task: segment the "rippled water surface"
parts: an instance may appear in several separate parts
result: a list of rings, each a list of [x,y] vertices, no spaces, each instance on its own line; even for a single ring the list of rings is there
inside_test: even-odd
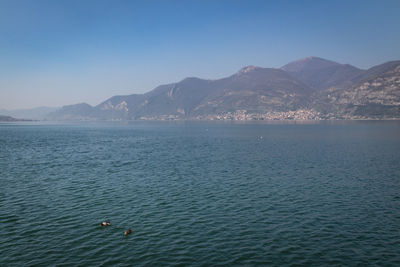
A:
[[[400,124],[396,122],[354,122],[348,123],[296,124],[162,123],[96,124],[0,124],[0,266],[90,266],[235,265],[358,265],[399,266],[400,260]],[[112,226],[103,228],[98,225],[102,220],[111,220]],[[132,234],[124,238],[123,230],[132,228]]]

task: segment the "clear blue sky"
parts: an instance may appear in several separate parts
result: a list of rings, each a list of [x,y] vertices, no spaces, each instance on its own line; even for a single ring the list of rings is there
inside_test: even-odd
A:
[[[400,0],[366,1],[253,1],[249,0],[173,1],[81,1],[0,0],[0,108],[14,109],[41,106],[56,106],[84,102],[94,105],[114,95],[147,92],[158,85],[178,81],[189,76],[214,79],[230,75],[245,65],[256,65],[264,67],[279,67],[291,61],[312,55],[365,68],[391,60],[400,59]]]

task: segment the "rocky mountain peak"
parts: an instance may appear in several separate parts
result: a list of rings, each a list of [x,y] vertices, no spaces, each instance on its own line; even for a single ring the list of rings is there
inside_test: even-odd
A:
[[[262,68],[252,65],[248,65],[250,66],[247,66],[241,69],[237,72],[238,75],[248,73],[253,71],[257,69],[261,69]]]

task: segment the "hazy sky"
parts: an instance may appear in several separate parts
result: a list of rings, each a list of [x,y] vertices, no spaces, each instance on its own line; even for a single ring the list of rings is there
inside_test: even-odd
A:
[[[173,1],[79,1],[0,0],[0,108],[10,109],[43,106],[58,106],[83,102],[95,105],[114,95],[147,92],[158,85],[177,81],[190,76],[213,79],[230,75],[246,65],[256,65],[264,67],[279,67],[293,60],[313,55],[365,68],[391,60],[400,59],[400,0],[360,1],[253,1],[249,0]]]

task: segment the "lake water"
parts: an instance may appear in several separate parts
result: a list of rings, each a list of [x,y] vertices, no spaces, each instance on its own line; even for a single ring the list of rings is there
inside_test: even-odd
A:
[[[0,266],[81,266],[248,265],[289,265],[400,266],[400,122],[363,122],[246,124],[224,123],[156,123],[134,122],[130,123],[78,124],[0,124]],[[111,220],[112,226],[103,228],[98,225],[102,220]],[[124,238],[123,230],[132,228],[132,234]]]

